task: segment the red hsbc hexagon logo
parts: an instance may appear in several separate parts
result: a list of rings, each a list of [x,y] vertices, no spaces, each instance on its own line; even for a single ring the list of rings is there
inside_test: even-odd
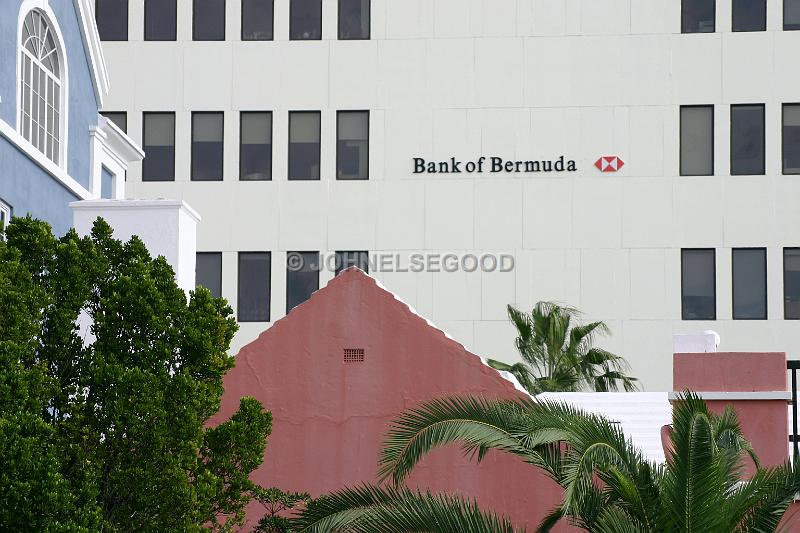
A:
[[[602,172],[616,172],[622,168],[625,163],[617,156],[602,156],[595,162],[595,166]]]

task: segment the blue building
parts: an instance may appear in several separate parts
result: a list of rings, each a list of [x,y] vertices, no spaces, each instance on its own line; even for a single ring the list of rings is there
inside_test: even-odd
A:
[[[119,128],[99,114],[109,85],[91,0],[1,0],[0,5],[0,219],[29,214],[51,223],[56,234],[64,234],[72,225],[73,216],[69,204],[78,200],[124,199],[124,181],[128,163],[141,160],[144,153]]]

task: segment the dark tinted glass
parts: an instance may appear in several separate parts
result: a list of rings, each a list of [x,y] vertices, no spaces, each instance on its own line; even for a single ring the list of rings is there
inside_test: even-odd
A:
[[[682,33],[709,33],[715,31],[715,11],[716,9],[715,0],[682,0],[682,7],[681,11],[682,23]]]
[[[682,320],[716,320],[715,262],[715,251],[711,249],[683,249],[682,254]]]
[[[204,41],[225,40],[225,0],[193,0],[193,40],[198,41]]]
[[[734,32],[749,31],[766,31],[766,0],[733,0],[732,9],[732,16],[733,20],[732,29]]]
[[[176,40],[177,28],[177,0],[145,0],[145,40],[152,41],[172,41]]]
[[[201,252],[196,254],[196,285],[208,288],[213,297],[217,298],[221,297],[222,272],[222,254],[218,252]]]
[[[784,174],[800,174],[800,104],[783,104],[782,131],[782,165]]]
[[[274,0],[242,0],[242,40],[272,40],[274,28],[273,20],[274,14]]]
[[[145,155],[143,162],[142,181],[174,181],[175,173],[175,113],[144,113],[143,118],[144,127],[143,138],[143,148]]]
[[[317,40],[321,39],[322,27],[322,4],[321,0],[290,0],[290,40]]]
[[[240,128],[240,179],[245,181],[254,180],[271,180],[272,160],[272,112],[242,112]]]
[[[268,322],[270,317],[271,269],[271,256],[269,252],[239,252],[238,277],[238,321],[243,322]]]
[[[732,256],[733,298],[733,319],[767,319],[767,313],[766,249],[733,249]]]
[[[102,112],[101,114],[106,118],[112,122],[122,131],[127,134],[127,112]]]
[[[320,112],[289,112],[289,180],[320,180]]]
[[[764,105],[733,105],[731,109],[731,175],[760,175],[765,173],[765,138]]]
[[[337,179],[348,180],[365,180],[369,178],[369,111],[348,111],[337,113]]]
[[[128,41],[128,0],[96,0],[95,7],[95,15],[100,39],[104,41]]]
[[[338,11],[338,16],[339,28],[338,26],[339,39],[370,39],[370,0],[339,0]]]
[[[783,9],[784,24],[783,25],[784,30],[796,30],[800,29],[800,0],[784,0]]]
[[[365,251],[336,251],[336,275],[349,268],[355,266],[367,273],[369,272],[369,252]]]
[[[784,303],[785,319],[800,320],[800,248],[786,248],[784,251]]]
[[[312,293],[319,289],[319,267],[320,261],[318,252],[287,252],[287,313],[297,306],[303,303],[310,297]]]
[[[714,169],[714,119],[713,106],[682,106],[680,112],[680,173],[685,176],[702,175],[713,175]]]
[[[192,154],[191,181],[221,181],[223,177],[223,113],[203,113],[192,113]]]

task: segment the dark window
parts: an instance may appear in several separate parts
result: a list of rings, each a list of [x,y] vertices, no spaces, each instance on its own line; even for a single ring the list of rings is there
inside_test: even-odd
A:
[[[733,319],[758,319],[763,320],[767,319],[767,296],[766,249],[762,248],[732,249],[733,304]]]
[[[145,0],[145,26],[144,35],[146,41],[175,41],[177,33],[177,0]]]
[[[782,127],[782,162],[783,174],[800,174],[800,104],[783,104]]]
[[[765,173],[765,136],[764,105],[731,105],[731,175],[761,175]]]
[[[274,17],[274,0],[242,0],[242,27],[241,39],[244,41],[273,40],[274,25],[273,21]]]
[[[369,111],[340,111],[337,115],[337,179],[344,180],[365,180],[369,178]]]
[[[783,14],[784,18],[783,27],[784,30],[800,30],[800,0],[784,0],[783,9]]]
[[[682,254],[681,274],[682,290],[682,320],[716,320],[715,249],[683,249]]]
[[[225,40],[225,0],[193,0],[193,41],[220,41]]]
[[[732,9],[732,16],[733,20],[732,27],[732,31],[737,32],[766,31],[766,0],[733,0]]]
[[[800,320],[800,248],[784,248],[784,307],[785,319],[796,320]]]
[[[322,0],[290,0],[290,40],[317,40],[321,39],[322,29]]]
[[[270,318],[271,270],[271,254],[267,252],[240,252],[238,268],[238,321],[243,322],[268,322]]]
[[[264,180],[271,180],[272,176],[272,112],[242,112],[240,116],[240,179],[245,181]]]
[[[357,267],[368,274],[369,270],[369,251],[336,251],[336,257],[335,274],[338,275],[343,271],[351,267]]]
[[[713,106],[681,106],[680,111],[680,175],[691,176],[714,175],[714,111]]]
[[[175,177],[175,113],[143,113],[143,148],[145,152],[145,157],[143,161],[142,181],[174,181]]]
[[[320,259],[318,252],[287,252],[287,306],[286,313],[307,300],[319,288],[319,281]]]
[[[682,0],[681,15],[682,33],[713,33],[715,30],[715,13],[716,9],[715,0]]]
[[[120,130],[127,134],[127,112],[101,112],[102,116],[114,123]]]
[[[289,112],[289,180],[320,180],[320,112]]]
[[[221,298],[222,272],[222,254],[219,252],[200,252],[196,254],[196,285],[208,288],[214,298]]]
[[[95,15],[100,39],[104,41],[128,41],[128,0],[96,0],[95,5]]]
[[[220,112],[194,112],[192,116],[192,138],[191,181],[221,181],[223,177],[223,140],[224,114]]]
[[[338,20],[339,24],[338,29],[339,39],[345,40],[356,39],[370,39],[370,0],[339,0],[338,9]]]

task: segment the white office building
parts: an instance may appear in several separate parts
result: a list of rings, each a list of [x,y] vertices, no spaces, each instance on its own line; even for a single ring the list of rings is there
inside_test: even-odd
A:
[[[506,317],[506,303],[528,310],[539,300],[555,300],[583,309],[587,319],[605,319],[614,333],[600,345],[626,357],[647,390],[671,390],[672,334],[713,329],[721,335],[720,350],[777,350],[800,356],[800,174],[800,31],[800,0],[96,0],[96,15],[112,86],[104,111],[145,150],[144,164],[134,163],[127,173],[127,196],[184,200],[199,212],[197,279],[229,300],[242,324],[233,349],[248,342],[335,275],[336,258],[364,266],[386,286],[477,354],[514,361],[513,330]]]

